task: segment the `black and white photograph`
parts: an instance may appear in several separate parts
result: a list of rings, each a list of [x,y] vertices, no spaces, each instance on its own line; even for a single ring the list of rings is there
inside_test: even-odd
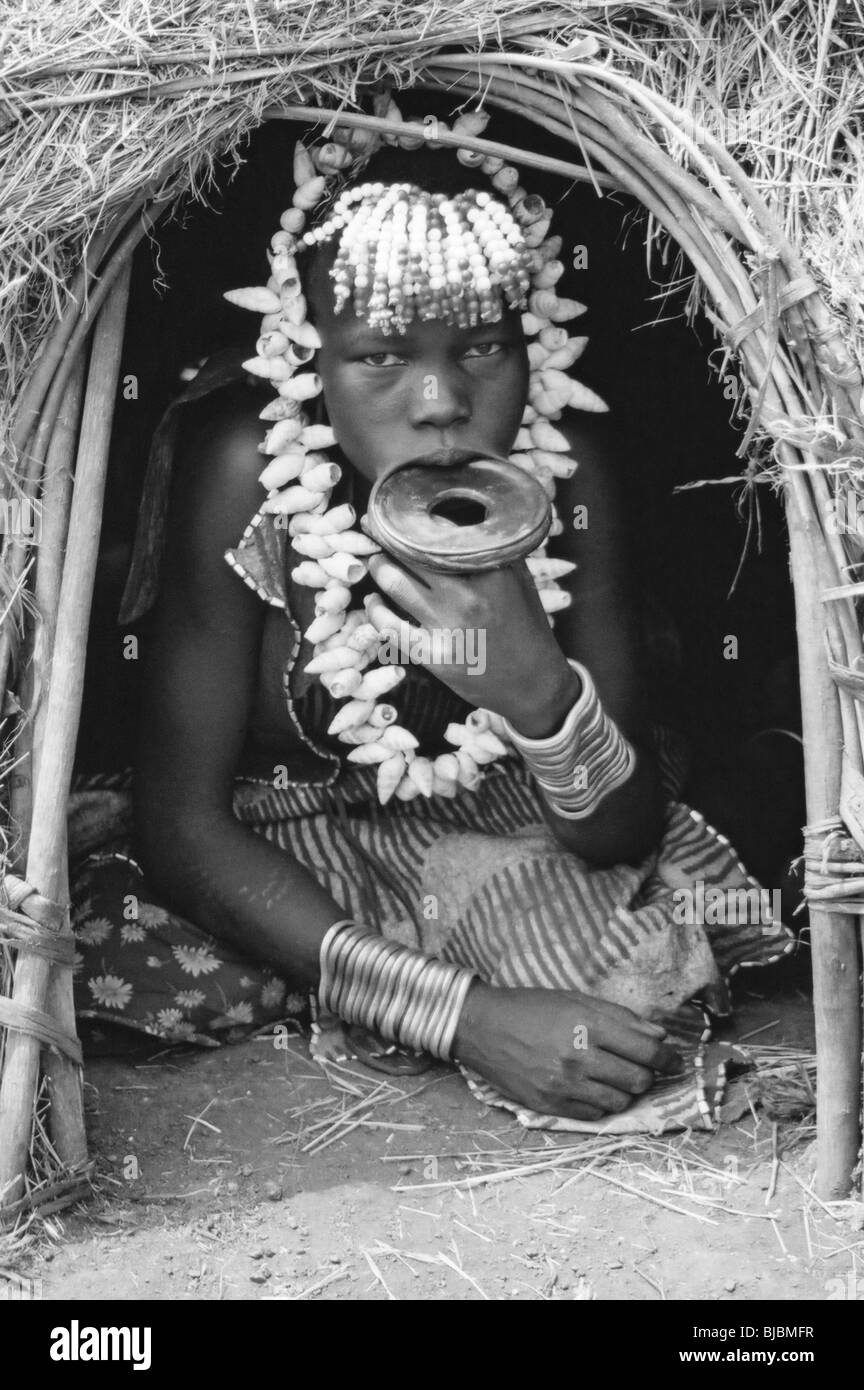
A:
[[[35,1317],[32,1367],[61,1379],[73,1361],[158,1373],[205,1366],[170,1340],[187,1304],[231,1303],[226,1324],[264,1335],[282,1302],[565,1302],[627,1304],[645,1365],[825,1363],[864,1296],[861,1025],[864,868],[864,11],[861,0],[658,0],[654,3],[341,0],[0,0],[0,1299]]]

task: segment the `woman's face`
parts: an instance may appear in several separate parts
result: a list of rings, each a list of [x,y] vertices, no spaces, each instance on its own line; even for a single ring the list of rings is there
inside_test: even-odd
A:
[[[393,465],[442,448],[464,448],[506,457],[511,451],[526,405],[529,367],[519,312],[507,311],[499,321],[464,330],[438,322],[413,321],[405,334],[386,334],[356,317],[349,304],[338,317],[334,314],[332,284],[323,267],[317,269],[310,290],[315,324],[323,342],[315,363],[321,377],[329,420],[344,455],[370,483]]]

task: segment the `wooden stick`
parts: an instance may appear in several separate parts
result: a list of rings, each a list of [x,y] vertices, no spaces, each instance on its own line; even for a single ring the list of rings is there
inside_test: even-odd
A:
[[[835,1199],[849,1194],[860,1141],[860,1078],[861,1026],[856,935],[853,922],[841,914],[828,913],[811,903],[811,947],[818,1074],[817,1093],[817,1190],[822,1198]],[[787,470],[785,496],[798,640],[807,815],[812,824],[838,815],[843,735],[838,697],[827,668],[824,645],[825,613],[820,597],[825,556],[822,529],[812,508],[807,509],[805,477],[794,468]]]
[[[34,713],[32,786],[39,778],[46,727],[51,676],[51,658],[54,648],[61,583],[73,490],[73,468],[84,388],[85,368],[84,353],[79,353],[68,383],[46,461],[43,495],[43,530],[37,565],[35,595],[41,621],[34,652],[36,698],[42,697]],[[78,1070],[68,1058],[47,1051],[42,1059],[51,1101],[48,1118],[49,1130],[54,1148],[61,1159],[71,1165],[86,1154],[86,1143],[82,1147],[83,1117]],[[50,972],[46,1008],[68,1033],[76,1034],[76,1025],[71,968],[56,966]],[[58,902],[68,904],[68,864],[64,823]]]
[[[134,249],[152,225],[142,213],[120,245],[89,296],[88,313],[77,321],[44,402],[32,444],[23,451],[24,473],[20,480],[23,496],[35,497],[38,487],[44,459],[64,395],[66,384],[73,369],[77,353],[81,350],[96,312],[105,301],[121,271],[130,263]],[[23,573],[28,551],[28,545],[16,539],[4,550],[2,561],[10,583],[18,583]],[[14,620],[10,613],[0,636],[0,692],[5,691],[12,646],[9,624]]]
[[[78,452],[66,555],[58,609],[57,630],[40,763],[40,775],[35,789],[33,824],[26,877],[46,898],[57,899],[63,891],[65,817],[82,698],[84,663],[113,414],[130,281],[131,259],[127,257],[101,312],[95,328]],[[5,1200],[14,1201],[23,1187],[39,1064],[39,1041],[27,1033],[9,1030],[0,1096],[0,1189],[10,1184]],[[53,1098],[80,1122],[66,1134],[65,1162],[86,1151],[77,1067],[54,1069]],[[22,955],[16,964],[13,1000],[43,1010],[52,967],[38,955]]]
[[[72,487],[72,469],[79,418],[85,366],[82,354],[78,354],[49,446],[41,505],[41,535],[38,542],[35,599],[38,612],[28,646],[29,660],[17,695],[24,708],[23,722],[13,745],[15,768],[11,784],[10,803],[18,850],[9,865],[13,872],[24,873],[32,812],[32,799],[36,770],[36,741],[44,736],[44,697],[47,691],[56,620],[56,611],[65,546]]]

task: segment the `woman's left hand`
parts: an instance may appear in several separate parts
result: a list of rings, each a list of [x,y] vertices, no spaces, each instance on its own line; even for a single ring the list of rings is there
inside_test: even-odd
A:
[[[467,575],[447,573],[407,566],[382,553],[370,556],[369,569],[381,592],[366,599],[367,616],[381,634],[392,639],[395,663],[420,662],[467,702],[500,714],[527,737],[543,737],[558,728],[578,693],[578,680],[553,635],[526,564],[522,560],[500,569]],[[411,616],[410,623],[396,613],[394,607]]]

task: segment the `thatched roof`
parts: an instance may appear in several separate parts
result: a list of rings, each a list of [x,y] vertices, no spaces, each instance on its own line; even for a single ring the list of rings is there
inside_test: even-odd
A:
[[[633,80],[662,100],[653,113],[641,103],[639,121],[660,135],[667,102],[705,122],[747,167],[756,186],[816,276],[830,305],[841,317],[859,362],[864,361],[864,150],[860,120],[864,105],[864,20],[860,0],[763,0],[733,4],[535,4],[515,9],[510,0],[437,0],[395,5],[389,0],[315,0],[189,0],[185,3],[76,0],[27,4],[2,0],[0,75],[4,94],[0,117],[0,342],[0,428],[41,341],[65,303],[82,248],[107,221],[157,189],[205,196],[216,157],[238,150],[268,108],[283,105],[359,109],[365,83],[387,77],[398,87],[424,80],[453,81],[457,70],[505,76],[498,53],[550,55],[574,78],[598,71],[612,101],[621,101]],[[564,70],[554,66],[531,75],[548,94],[564,94]],[[686,143],[672,139],[670,148],[682,165],[699,172]],[[483,55],[480,63],[464,62],[464,53]]]

